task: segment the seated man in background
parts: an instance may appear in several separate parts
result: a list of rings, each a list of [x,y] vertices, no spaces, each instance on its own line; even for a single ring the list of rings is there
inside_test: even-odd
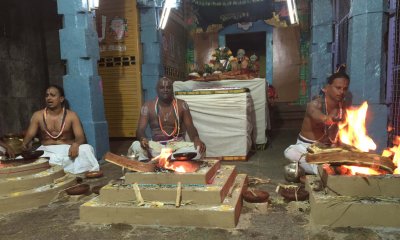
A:
[[[338,122],[344,119],[345,108],[344,99],[347,92],[350,81],[349,77],[345,72],[345,64],[339,67],[338,71],[330,76],[327,80],[327,85],[321,90],[320,95],[316,97],[310,102],[307,105],[306,111],[301,130],[298,136],[296,144],[289,146],[284,152],[285,157],[292,162],[299,162],[299,165],[309,174],[318,174],[317,165],[316,164],[308,164],[305,159],[305,153],[307,153],[307,148],[313,143],[318,142],[329,145],[334,144],[338,141]]]
[[[99,171],[99,165],[97,160],[94,155],[94,151],[91,145],[85,144],[86,140],[84,134],[79,118],[76,113],[66,108],[64,92],[62,88],[56,85],[53,85],[47,88],[45,98],[47,106],[43,109],[36,112],[32,116],[30,124],[23,141],[23,147],[25,151],[31,148],[31,141],[40,130],[40,138],[42,146],[37,149],[45,151],[42,157],[50,157],[49,164],[62,165],[65,171],[73,174],[77,174],[89,171]]]
[[[156,88],[158,97],[154,100],[146,102],[142,107],[136,135],[139,140],[132,143],[128,151],[128,156],[136,156],[141,161],[147,160],[159,155],[162,147],[168,147],[177,152],[198,152],[197,158],[206,151],[206,146],[201,140],[193,123],[189,108],[186,101],[174,98],[173,81],[163,76],[158,82]],[[146,138],[145,129],[149,123],[151,130],[151,142]],[[184,142],[185,129],[186,130],[192,142]]]

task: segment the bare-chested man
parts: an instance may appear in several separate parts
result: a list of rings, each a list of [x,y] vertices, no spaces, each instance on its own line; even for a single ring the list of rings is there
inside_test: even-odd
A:
[[[97,160],[94,155],[94,151],[92,147],[86,143],[85,135],[78,116],[75,112],[66,109],[64,92],[62,88],[54,84],[47,89],[45,98],[47,107],[38,111],[33,114],[29,127],[23,141],[23,147],[25,150],[30,149],[31,141],[39,131],[42,146],[37,149],[45,151],[42,157],[50,157],[49,164],[59,165],[63,166],[65,171],[70,173],[77,174],[89,171],[99,171],[99,165]]]
[[[349,76],[344,71],[344,66],[341,66],[338,72],[331,75],[328,79],[327,85],[321,90],[321,94],[308,103],[300,134],[298,135],[297,143],[288,147],[284,152],[285,157],[292,162],[299,162],[301,167],[304,168],[305,172],[311,174],[317,174],[317,165],[306,163],[304,155],[307,151],[307,147],[316,142],[320,142],[326,144],[333,144],[337,142],[338,127],[337,123],[343,119],[345,113],[344,98],[347,92],[350,81]]]
[[[186,101],[174,98],[173,81],[163,76],[158,82],[156,88],[158,97],[154,100],[146,102],[142,107],[136,135],[139,140],[134,142],[128,150],[128,156],[137,155],[141,161],[149,159],[160,154],[162,146],[170,147],[177,152],[183,152],[187,151],[198,152],[198,158],[206,151],[206,147],[200,138],[198,132],[193,123],[189,108]],[[145,130],[149,123],[151,130],[151,141],[146,137]],[[187,132],[192,142],[184,142],[183,139],[186,132]]]

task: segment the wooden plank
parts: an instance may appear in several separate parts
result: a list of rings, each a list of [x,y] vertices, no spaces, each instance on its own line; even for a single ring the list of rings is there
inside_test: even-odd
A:
[[[392,173],[396,167],[390,158],[381,156],[377,154],[372,153],[358,152],[347,151],[347,152],[324,152],[316,154],[306,154],[306,160],[308,163],[317,164],[329,163],[332,164],[345,164],[354,165],[367,166],[373,168],[380,168],[389,172]]]
[[[142,163],[138,161],[129,159],[109,152],[108,152],[104,155],[104,159],[107,161],[130,170],[138,172],[154,172],[155,166],[154,164],[148,163]]]

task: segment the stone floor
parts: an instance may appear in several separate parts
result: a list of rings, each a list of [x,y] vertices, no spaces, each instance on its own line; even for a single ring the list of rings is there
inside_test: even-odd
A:
[[[286,202],[274,191],[278,183],[286,183],[283,177],[282,170],[286,162],[282,153],[286,146],[294,142],[298,131],[290,130],[272,131],[268,148],[263,151],[256,151],[247,162],[224,162],[224,164],[233,164],[237,165],[239,172],[268,181],[266,184],[258,184],[257,188],[267,190],[270,194],[270,204],[254,204],[244,203],[238,226],[233,229],[209,229],[193,227],[169,227],[128,225],[124,224],[96,225],[79,222],[79,206],[93,196],[89,195],[83,198],[71,199],[64,195],[57,201],[48,206],[6,215],[0,216],[0,239],[44,239],[48,240],[53,239],[216,239],[220,240],[227,239],[325,239],[400,239],[400,229],[376,228],[333,228],[316,226],[309,223],[309,202]],[[101,179],[83,180],[93,186],[104,184],[111,180],[116,179],[122,175],[121,169],[115,165],[104,163],[101,167],[105,174]],[[110,144],[111,152],[119,154],[125,153],[130,141],[113,139]]]

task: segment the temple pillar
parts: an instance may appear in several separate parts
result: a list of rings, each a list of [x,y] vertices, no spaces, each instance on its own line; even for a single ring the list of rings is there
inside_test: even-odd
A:
[[[385,61],[383,36],[386,30],[386,21],[384,15],[386,5],[384,1],[375,1],[353,0],[351,6],[349,17],[348,50],[348,72],[351,79],[350,87],[351,101],[353,105],[358,106],[367,101],[369,105],[367,119],[367,128],[368,134],[375,142],[378,146],[377,152],[380,153],[387,145],[387,130],[388,108],[384,103],[385,81],[386,72],[385,69]]]
[[[109,149],[108,125],[105,119],[101,80],[97,68],[97,62],[99,58],[99,51],[98,38],[93,19],[94,13],[88,11],[83,4],[83,0],[57,0],[58,14],[63,15],[63,28],[59,30],[60,38],[61,59],[66,60],[67,68],[66,74],[63,78],[63,83],[66,97],[72,110],[77,113],[80,118],[88,143],[93,146],[97,158],[100,159]]]
[[[310,85],[311,97],[317,95],[320,89],[325,85],[327,81],[327,77],[332,74],[332,56],[331,47],[333,40],[332,27],[333,29],[333,12],[331,0],[320,0],[311,2],[312,14],[311,33],[312,37],[311,41],[311,52],[310,56],[311,64],[311,78]]]
[[[140,35],[142,47],[142,53],[143,57],[142,66],[142,84],[144,100],[147,101],[153,99],[157,96],[156,85],[159,79],[163,76],[164,72],[162,65],[162,61],[161,50],[162,49],[161,34],[158,28],[158,22],[157,18],[159,9],[161,6],[161,1],[137,1],[141,3],[138,6],[140,13],[141,30]]]

